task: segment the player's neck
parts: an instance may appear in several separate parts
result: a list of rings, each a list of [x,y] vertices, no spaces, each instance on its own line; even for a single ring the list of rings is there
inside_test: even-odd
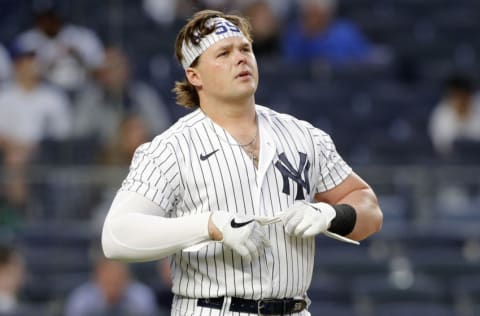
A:
[[[201,110],[213,121],[229,131],[229,127],[240,126],[246,127],[255,121],[255,102],[253,97],[245,100],[233,102],[229,102],[214,100],[208,100],[204,102],[201,102]]]
[[[214,122],[226,130],[236,139],[241,142],[244,140],[251,138],[252,134],[256,132],[257,126],[254,97],[244,103],[210,102],[203,102],[201,108],[204,113]]]

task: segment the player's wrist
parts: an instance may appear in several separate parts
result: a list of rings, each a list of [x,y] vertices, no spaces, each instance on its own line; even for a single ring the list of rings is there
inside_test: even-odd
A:
[[[356,211],[354,207],[348,204],[337,204],[332,206],[336,213],[335,218],[331,222],[330,226],[328,230],[331,232],[338,234],[342,236],[346,236],[350,234],[353,230],[355,226],[356,222]]]
[[[212,216],[213,218],[214,213],[212,212],[209,218],[208,225],[208,234],[210,239],[212,240],[219,241],[223,240],[223,236],[221,231],[220,230],[215,224],[213,221]]]

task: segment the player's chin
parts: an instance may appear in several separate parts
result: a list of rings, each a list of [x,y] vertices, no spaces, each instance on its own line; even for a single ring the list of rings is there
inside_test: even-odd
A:
[[[256,89],[256,88],[251,87],[249,88],[237,89],[236,92],[231,95],[231,98],[235,100],[245,100],[245,99],[253,97],[255,93]]]
[[[257,88],[257,84],[253,81],[247,84],[247,83],[244,84],[239,87],[238,92],[240,95],[247,96],[253,95],[256,92]]]

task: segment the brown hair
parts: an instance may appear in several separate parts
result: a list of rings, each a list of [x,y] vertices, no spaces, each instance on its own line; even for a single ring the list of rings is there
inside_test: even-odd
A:
[[[207,20],[216,17],[221,17],[231,22],[238,27],[251,43],[252,42],[251,31],[251,27],[248,20],[240,16],[223,14],[223,12],[211,10],[205,10],[195,13],[193,16],[182,28],[178,33],[175,44],[175,55],[180,65],[183,59],[182,50],[183,41],[187,41],[194,45],[198,45],[201,39],[215,30],[213,26],[207,27],[206,24]],[[180,105],[192,109],[199,107],[199,97],[195,87],[185,78],[184,80],[175,82],[175,86],[172,91],[176,94],[176,102]],[[198,63],[200,56],[194,60],[190,66],[195,67]]]

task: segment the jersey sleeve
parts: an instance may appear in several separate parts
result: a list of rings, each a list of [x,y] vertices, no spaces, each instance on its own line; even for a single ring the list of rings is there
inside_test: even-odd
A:
[[[352,171],[351,167],[346,163],[337,151],[332,138],[324,132],[315,128],[311,130],[315,148],[315,152],[317,157],[317,166],[320,179],[317,179],[317,186],[314,188],[315,192],[323,192],[331,189],[343,182]]]
[[[171,210],[174,206],[174,201],[179,195],[180,181],[179,168],[174,149],[172,143],[155,141],[141,145],[136,151],[133,157],[128,174],[123,182],[120,190],[135,192],[152,201],[166,211]]]

